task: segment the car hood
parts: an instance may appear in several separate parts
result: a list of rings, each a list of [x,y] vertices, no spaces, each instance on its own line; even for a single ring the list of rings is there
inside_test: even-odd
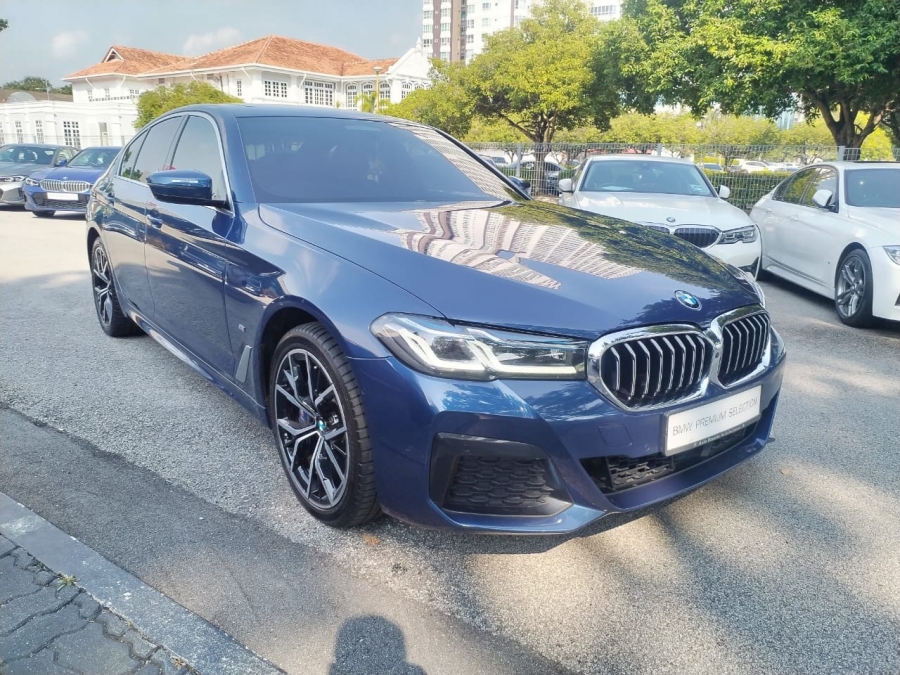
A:
[[[77,181],[83,181],[93,183],[106,171],[107,167],[102,168],[84,167],[73,167],[64,166],[60,167],[55,167],[39,172],[42,179]],[[37,175],[31,177],[37,178]]]
[[[652,195],[644,193],[580,193],[576,196],[577,208],[613,217],[621,218],[634,222],[648,222],[666,225],[709,225],[724,230],[747,226],[752,224],[747,215],[739,209],[718,198],[712,197],[696,197],[672,195]]]
[[[569,208],[531,202],[486,206],[471,203],[407,209],[395,204],[315,205],[260,205],[260,218],[270,226],[347,259],[400,286],[451,320],[556,334],[589,337],[636,325],[685,322],[706,325],[713,317],[735,308],[759,302],[749,285],[737,279],[717,260],[678,238],[618,220],[582,214]],[[702,302],[699,310],[688,309],[674,298],[677,290],[688,291]]]
[[[36,172],[47,169],[47,166],[33,163],[22,163],[0,162],[0,176],[6,176],[19,175],[30,176]]]
[[[900,243],[900,209],[892,208],[862,207],[858,207],[848,206],[848,215],[852,220],[869,225],[873,226],[885,232],[898,238],[897,243]]]

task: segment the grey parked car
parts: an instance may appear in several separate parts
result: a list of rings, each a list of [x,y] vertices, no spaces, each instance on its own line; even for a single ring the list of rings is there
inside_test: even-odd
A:
[[[32,174],[43,169],[64,164],[78,153],[77,148],[66,146],[42,144],[7,144],[0,147],[0,204],[24,206],[25,202],[22,186],[25,179]]]

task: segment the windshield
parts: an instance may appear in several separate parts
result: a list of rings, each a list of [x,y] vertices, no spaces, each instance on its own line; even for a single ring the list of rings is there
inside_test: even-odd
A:
[[[238,120],[252,184],[258,203],[298,202],[416,202],[503,201],[522,198],[502,178],[452,142],[433,130],[396,120],[297,117],[245,117]]]
[[[900,168],[892,169],[853,169],[845,172],[846,192],[846,200],[849,205],[863,207],[900,208]]]
[[[107,168],[119,152],[120,148],[116,147],[104,147],[100,148],[89,148],[82,151],[66,164],[71,167],[87,167],[101,169]]]
[[[587,192],[627,192],[665,194],[706,197],[715,196],[700,170],[693,165],[662,162],[618,160],[591,161],[579,190]]]
[[[0,149],[0,162],[7,162],[25,164],[49,165],[55,153],[54,148],[44,148],[39,146],[9,145]]]

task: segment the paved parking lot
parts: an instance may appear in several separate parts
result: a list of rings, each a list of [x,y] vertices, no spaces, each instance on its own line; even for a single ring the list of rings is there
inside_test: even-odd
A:
[[[25,212],[1,211],[0,220],[0,403],[116,456],[263,530],[307,546],[334,566],[427,612],[449,615],[573,671],[597,673],[900,673],[900,326],[861,331],[841,326],[827,301],[778,281],[764,283],[774,321],[787,343],[789,363],[774,433],[777,441],[758,458],[683,499],[635,519],[612,521],[570,538],[504,538],[424,531],[385,518],[358,531],[336,532],[314,521],[299,508],[286,485],[270,436],[242,408],[147,337],[112,341],[99,330],[90,297],[82,219],[38,220]],[[303,627],[272,627],[263,640],[256,626],[234,624],[226,629],[275,663],[291,671],[292,639]],[[217,618],[195,594],[163,575],[143,579],[216,624]],[[114,559],[115,546],[97,534],[89,544]],[[0,489],[29,505],[11,477]],[[407,635],[412,660],[418,645]]]

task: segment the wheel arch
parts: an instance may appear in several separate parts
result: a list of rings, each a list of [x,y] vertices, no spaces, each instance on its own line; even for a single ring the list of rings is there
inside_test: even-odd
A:
[[[856,240],[845,247],[838,258],[835,267],[833,281],[833,286],[836,290],[838,278],[840,274],[841,267],[846,257],[853,251],[858,250],[864,252],[868,257],[868,253],[866,247]]]
[[[87,238],[87,249],[88,259],[90,260],[92,250],[95,240],[100,237],[100,232],[95,226],[91,225],[88,227]]]

